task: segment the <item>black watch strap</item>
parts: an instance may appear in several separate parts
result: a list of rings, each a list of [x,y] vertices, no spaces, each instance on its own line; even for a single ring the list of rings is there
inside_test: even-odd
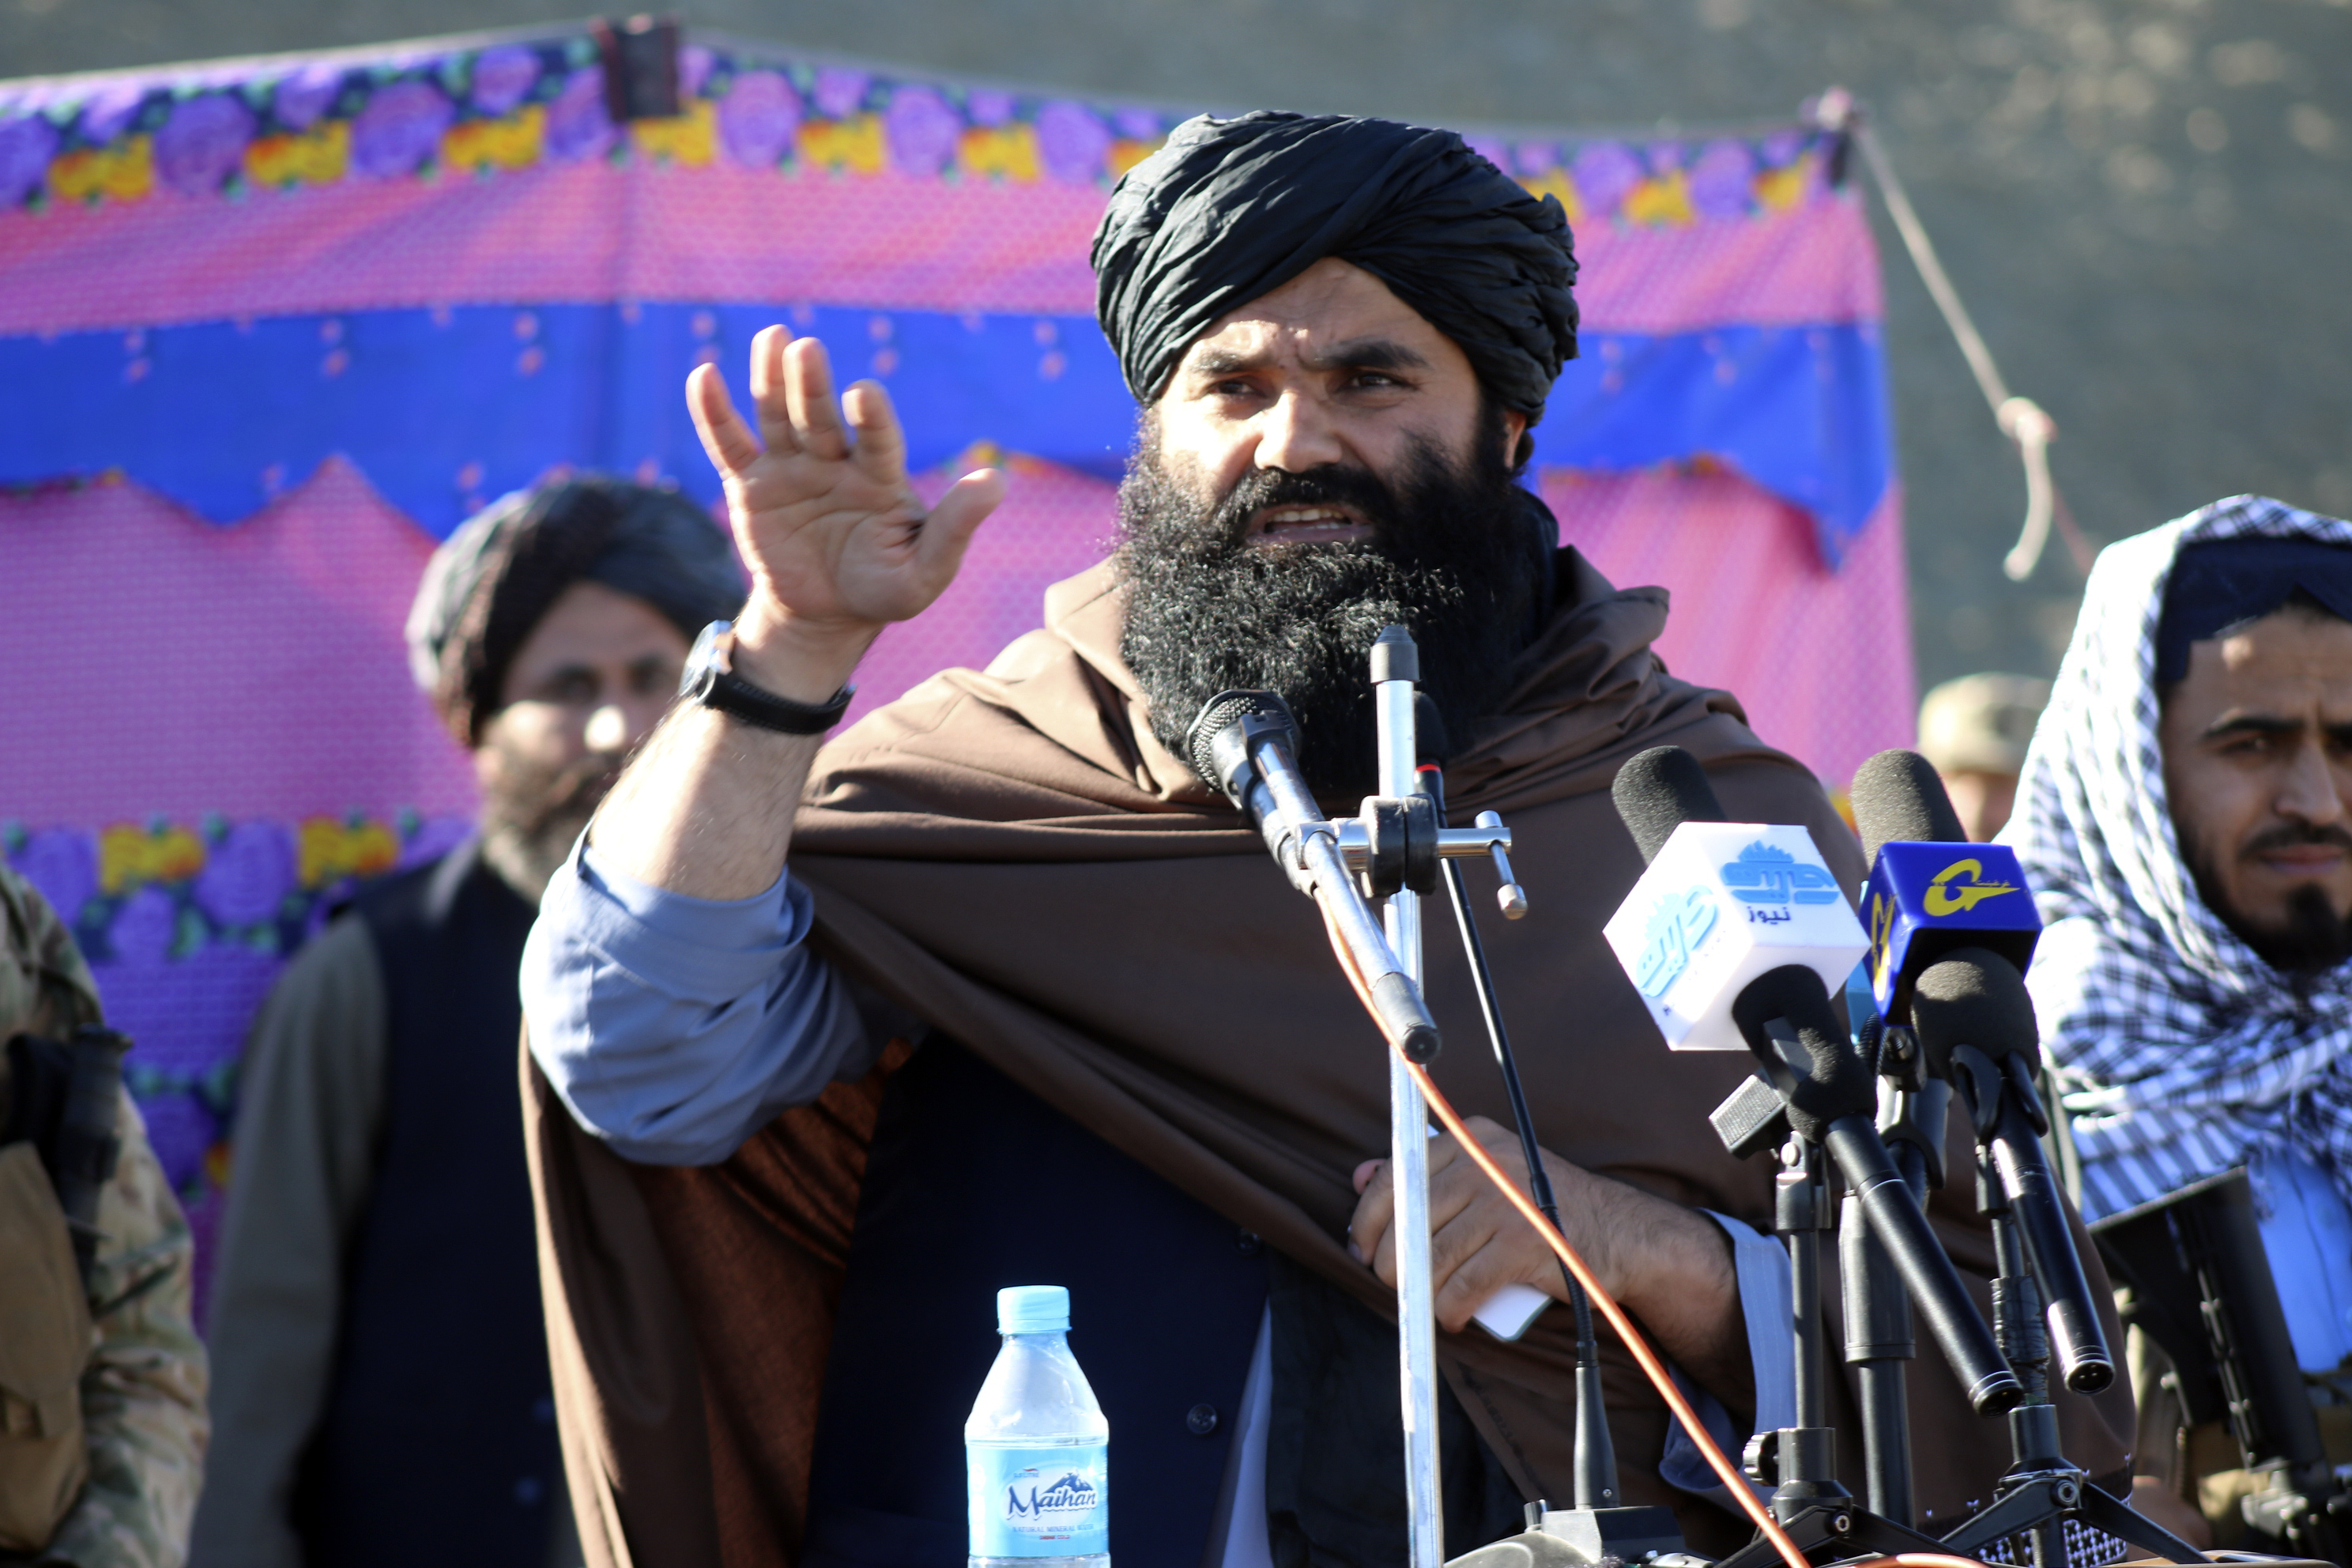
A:
[[[727,670],[710,669],[698,696],[702,704],[754,726],[792,735],[814,735],[825,732],[841,720],[854,695],[854,688],[845,684],[824,704],[814,705],[794,701],[766,690]]]

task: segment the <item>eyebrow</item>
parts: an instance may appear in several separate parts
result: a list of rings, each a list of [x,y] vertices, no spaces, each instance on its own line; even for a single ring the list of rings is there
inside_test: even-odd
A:
[[[2275,714],[2226,714],[2208,727],[2201,737],[2208,742],[2246,735],[2284,738],[2301,734],[2306,727],[2303,721]],[[2340,743],[2352,742],[2352,721],[2320,725],[2323,735]]]
[[[601,683],[601,675],[593,665],[585,661],[572,660],[560,665],[546,672],[534,682],[533,689],[545,690],[574,679],[583,679]]]
[[[1429,369],[1429,362],[1421,353],[1391,338],[1373,337],[1339,343],[1326,354],[1307,356],[1300,362],[1307,370],[1318,373],[1336,369],[1375,370]],[[1189,374],[1216,376],[1238,374],[1262,369],[1272,363],[1272,355],[1265,352],[1247,353],[1227,350],[1207,350],[1192,357],[1184,367]]]

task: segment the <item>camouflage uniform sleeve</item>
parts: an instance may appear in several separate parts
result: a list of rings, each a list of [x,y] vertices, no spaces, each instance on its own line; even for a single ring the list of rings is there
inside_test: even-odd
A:
[[[192,1322],[193,1246],[184,1212],[147,1141],[142,1118],[126,1093],[117,1109],[121,1151],[115,1178],[101,1198],[98,1222],[103,1234],[89,1292],[96,1342],[80,1386],[91,1469],[82,1495],[60,1527],[43,1560],[84,1568],[176,1568],[184,1562],[208,1436],[205,1399],[208,1359]],[[0,1039],[22,1030],[61,1039],[79,1026],[101,1022],[97,988],[70,933],[46,900],[13,870],[0,864]]]
[[[62,1040],[78,1026],[101,1022],[99,997],[89,969],[67,926],[39,892],[5,863],[0,863],[0,1041],[20,1032]]]
[[[104,1235],[92,1280],[91,1307],[99,1342],[80,1384],[91,1466],[85,1490],[49,1547],[48,1558],[81,1568],[177,1568],[184,1562],[208,1437],[206,1353],[192,1321],[193,1245],[184,1212],[149,1144],[139,1112],[126,1093],[118,1120],[123,1145],[115,1178],[100,1200],[100,1224]]]

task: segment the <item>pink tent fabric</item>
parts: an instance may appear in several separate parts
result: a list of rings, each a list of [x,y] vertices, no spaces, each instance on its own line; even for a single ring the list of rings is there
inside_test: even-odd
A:
[[[312,94],[304,61],[151,78],[0,92],[0,365],[20,399],[0,428],[0,658],[13,677],[0,687],[0,849],[51,896],[86,944],[114,1017],[139,1040],[128,1069],[205,1247],[218,1216],[243,1030],[275,974],[353,880],[437,854],[464,832],[475,801],[470,766],[408,681],[399,629],[432,542],[485,483],[471,453],[406,493],[393,472],[415,437],[604,373],[554,370],[558,341],[670,313],[693,324],[684,353],[711,356],[749,321],[830,320],[843,358],[973,421],[935,433],[935,453],[1003,441],[1012,489],[940,604],[880,638],[860,674],[859,713],[949,665],[980,666],[1038,620],[1043,588],[1103,556],[1117,528],[1110,469],[1130,413],[1093,334],[1087,244],[1112,179],[1164,134],[1174,117],[687,47],[688,101],[676,120],[559,132],[557,110],[583,105],[569,37],[530,44],[536,86],[516,101],[450,98],[464,63],[408,50]],[[1876,361],[1880,274],[1859,205],[1824,183],[1818,132],[1800,130],[1689,147],[1537,135],[1480,148],[1571,210],[1590,357],[1544,430],[1539,485],[1573,542],[1618,584],[1664,583],[1675,597],[1662,651],[1677,673],[1739,692],[1759,731],[1836,784],[1872,751],[1910,740],[1913,686],[1898,487],[1864,461],[1843,532],[1822,527],[1834,497],[1767,472],[1789,434],[1830,468],[1864,440],[1813,407],[1755,417],[1770,387]],[[423,353],[377,413],[471,407],[415,426],[355,416],[295,458],[273,447],[287,403],[321,405],[383,359],[481,310],[498,310],[497,385]],[[555,414],[532,426],[527,468],[592,460],[713,489],[674,400],[683,363],[635,360],[637,449],[602,457]],[[228,423],[240,447],[230,485],[152,401],[199,354],[261,353],[274,323],[301,341],[299,363],[267,386],[194,380],[203,402],[280,411]],[[1030,430],[1068,436],[1061,464],[1026,454],[985,396],[954,401],[976,365],[1020,373]],[[368,116],[398,92],[430,122],[397,166],[367,149]],[[1643,369],[1681,353],[1682,379],[1625,418]],[[1627,435],[1610,458],[1562,459],[1613,418]],[[179,136],[197,103],[235,135]],[[953,362],[966,335],[1006,358]],[[26,436],[64,397],[75,420]],[[756,90],[772,113],[764,128],[741,117]],[[1812,366],[1779,353],[1811,341]],[[959,464],[921,476],[934,494]]]

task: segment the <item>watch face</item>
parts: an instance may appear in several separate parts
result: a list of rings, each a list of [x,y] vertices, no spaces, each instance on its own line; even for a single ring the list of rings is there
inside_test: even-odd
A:
[[[681,695],[698,697],[708,690],[720,666],[719,655],[723,641],[731,634],[731,622],[721,620],[710,623],[699,633],[690,650],[682,670],[679,690]]]

